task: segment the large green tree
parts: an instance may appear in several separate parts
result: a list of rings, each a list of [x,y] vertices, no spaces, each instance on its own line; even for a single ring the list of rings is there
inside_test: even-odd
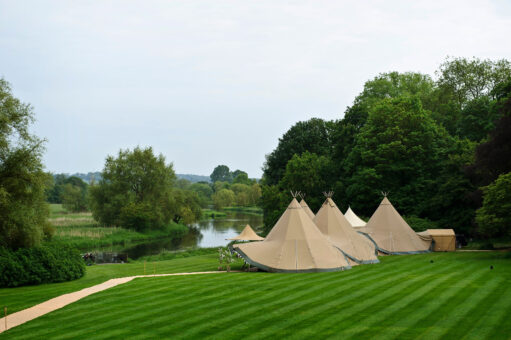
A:
[[[12,95],[11,88],[5,80],[0,78],[0,236],[0,246],[16,249],[22,247],[30,247],[39,244],[45,235],[45,230],[48,237],[50,232],[47,220],[49,210],[45,198],[45,188],[48,181],[48,176],[43,170],[41,159],[43,148],[43,141],[30,133],[29,128],[30,124],[34,119],[33,109],[29,104],[23,103]]]
[[[479,227],[479,232],[481,235],[493,237],[498,236],[511,236],[511,172],[509,173],[500,175],[495,182],[484,188],[483,206],[477,210],[477,223]]]
[[[139,230],[160,228],[169,223],[175,216],[173,206],[172,187],[176,178],[172,164],[166,164],[164,155],[155,156],[152,149],[136,147],[133,151],[127,150],[120,150],[117,157],[108,156],[102,174],[102,178],[97,185],[90,187],[91,199],[91,208],[94,218],[104,225],[111,226],[123,226]]]
[[[64,181],[60,196],[64,208],[69,211],[76,212],[82,212],[88,210],[88,184],[81,179],[75,176],[71,176]]]
[[[213,183],[219,181],[231,182],[232,180],[232,174],[230,171],[229,167],[225,165],[218,165],[213,171],[211,175],[210,174],[210,178]]]
[[[435,181],[441,170],[440,161],[446,157],[445,151],[449,141],[449,136],[445,130],[437,125],[428,112],[423,109],[421,101],[417,96],[382,100],[371,112],[365,125],[357,136],[356,144],[349,156],[346,164],[350,175],[347,195],[351,205],[363,214],[369,216],[374,210],[381,198],[380,192],[389,192],[393,201],[404,214],[420,216],[424,210],[424,203],[435,189]]]
[[[320,155],[327,155],[331,153],[330,131],[329,131],[331,123],[318,118],[314,118],[307,121],[297,123],[288,130],[279,141],[277,148],[267,156],[263,171],[263,183],[267,185],[275,185],[282,179],[285,171],[287,162],[296,154],[301,154],[306,151]]]

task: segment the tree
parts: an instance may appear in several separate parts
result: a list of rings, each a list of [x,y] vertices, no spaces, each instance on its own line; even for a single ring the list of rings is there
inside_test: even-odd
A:
[[[235,184],[243,184],[248,185],[252,184],[252,179],[251,181],[248,177],[248,174],[245,172],[237,170],[239,173],[235,175],[236,171],[235,173],[233,173],[234,178],[232,183]]]
[[[177,189],[172,191],[172,199],[171,210],[174,217],[173,218],[174,222],[179,223],[190,224],[200,219],[202,215],[202,211],[200,203],[199,195],[195,192],[188,190]]]
[[[454,100],[461,110],[469,101],[485,96],[490,96],[495,100],[494,91],[498,85],[511,79],[511,63],[504,59],[493,61],[488,59],[484,60],[477,58],[468,59],[466,58],[447,58],[436,73],[439,77],[438,82],[439,87],[443,89],[444,92],[452,94]]]
[[[65,179],[58,185],[62,188],[59,189],[60,195],[60,201],[65,209],[71,211],[76,212],[87,211],[88,207],[88,184],[78,177],[72,176]]]
[[[49,210],[45,198],[45,192],[48,176],[43,170],[41,159],[43,151],[43,141],[29,132],[30,123],[34,120],[33,108],[28,104],[23,103],[12,95],[10,86],[5,80],[0,78],[0,236],[0,245],[12,249],[35,246],[39,244],[44,236],[51,237],[50,227],[47,221]]]
[[[212,197],[215,209],[219,210],[223,208],[223,207],[230,206],[235,203],[236,196],[235,195],[233,191],[228,189],[222,189],[215,193],[214,193]]]
[[[292,158],[294,154],[301,154],[306,151],[320,155],[328,155],[331,151],[331,144],[329,138],[329,124],[322,119],[314,118],[304,122],[298,122],[287,131],[279,141],[277,148],[267,156],[263,171],[263,183],[267,185],[276,185],[282,178],[285,171],[287,162]]]
[[[298,191],[306,196],[308,205],[315,211],[319,210],[324,199],[322,193],[331,190],[334,180],[331,173],[332,166],[330,160],[325,156],[320,156],[306,151],[300,155],[295,154],[287,164],[285,173],[280,185],[284,192]]]
[[[479,227],[479,231],[481,235],[492,237],[499,236],[511,236],[511,172],[509,173],[500,175],[495,182],[483,188],[484,195],[483,202],[483,206],[477,210],[476,220]]]
[[[83,188],[68,183],[64,185],[63,190],[61,196],[63,206],[66,210],[74,212],[78,212],[87,211],[88,206],[87,195],[87,187]]]
[[[355,145],[356,137],[366,122],[370,111],[374,109],[382,100],[407,96],[417,96],[426,107],[432,106],[430,98],[434,90],[434,83],[430,76],[419,73],[408,72],[406,73],[390,72],[388,73],[383,73],[365,83],[362,92],[356,97],[352,106],[347,108],[344,115],[344,118],[335,122],[331,126],[332,153],[331,155],[332,161],[338,165],[334,170],[334,174],[339,180],[336,186],[339,195],[345,196],[345,188],[347,187],[345,167],[345,161]]]
[[[127,150],[120,150],[117,157],[108,156],[102,174],[102,178],[97,185],[90,188],[91,196],[91,208],[94,218],[104,225],[111,226],[125,226],[139,230],[160,228],[169,223],[171,219],[175,217],[175,213],[172,209],[172,188],[176,178],[172,164],[166,164],[164,155],[155,156],[151,147],[145,148],[136,147],[133,151]]]
[[[201,207],[206,208],[210,202],[211,201],[211,197],[213,193],[213,190],[209,184],[202,182],[198,182],[200,183],[194,183],[190,186],[190,190],[191,190],[196,193],[197,193]]]
[[[417,96],[382,100],[370,113],[365,125],[357,136],[356,143],[346,162],[349,175],[347,194],[350,203],[362,214],[369,216],[374,210],[381,198],[381,191],[391,192],[392,200],[404,214],[421,216],[425,208],[424,203],[435,189],[435,179],[440,173],[441,168],[438,162],[446,157],[445,153],[446,147],[449,143],[449,137],[445,130],[437,125],[428,112],[424,110]]]
[[[214,183],[218,181],[232,182],[232,177],[228,166],[224,165],[218,165],[213,171],[211,175],[210,176],[212,182]]]
[[[473,141],[480,141],[487,137],[488,133],[495,127],[494,122],[498,117],[497,113],[492,108],[492,100],[487,96],[481,96],[470,101],[465,105],[461,112],[461,116],[457,124],[457,128],[456,135],[462,138],[467,138]]]
[[[47,199],[48,203],[58,204],[62,203],[61,197],[63,189],[63,188],[66,183],[67,176],[63,174],[58,174],[54,176],[53,177],[50,173],[49,176],[53,178],[53,182],[48,186],[46,191]]]
[[[263,234],[266,235],[276,223],[285,210],[290,201],[290,194],[284,192],[276,185],[263,185],[262,188],[261,206],[264,212],[263,219],[264,224],[263,227]]]

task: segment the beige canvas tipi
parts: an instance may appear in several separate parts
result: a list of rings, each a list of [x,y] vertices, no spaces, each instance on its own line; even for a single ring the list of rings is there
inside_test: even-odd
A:
[[[300,202],[300,205],[304,210],[308,216],[312,219],[314,219],[315,215],[309,207],[303,198],[302,199]]]
[[[351,208],[350,206],[344,215],[345,217],[351,225],[352,227],[357,228],[364,227],[366,226],[366,222],[361,219],[355,214]]]
[[[293,199],[286,210],[267,236],[264,241],[233,245],[233,249],[243,257],[246,262],[263,270],[274,272],[313,272],[345,270],[351,268],[345,255],[331,244],[327,238],[322,234],[305,212],[296,199]]]
[[[247,224],[243,230],[238,236],[228,239],[229,240],[251,241],[259,241],[264,240],[264,238],[257,235],[251,227]]]
[[[384,198],[364,228],[360,228],[359,231],[367,235],[376,245],[378,250],[384,253],[391,254],[409,254],[429,252],[431,244],[431,240],[424,240],[419,237],[406,222],[388,200],[385,196]]]
[[[378,263],[379,261],[376,255],[376,249],[374,244],[366,237],[356,232],[330,197],[327,197],[321,208],[315,216],[314,221],[320,231],[329,238],[330,241],[347,256],[354,261],[358,263]]]

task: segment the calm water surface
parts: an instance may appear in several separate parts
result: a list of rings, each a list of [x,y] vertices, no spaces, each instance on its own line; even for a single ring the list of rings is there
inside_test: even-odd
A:
[[[261,227],[263,223],[261,215],[248,214],[239,212],[227,212],[227,217],[215,219],[204,220],[194,224],[189,233],[181,239],[166,239],[154,240],[119,249],[111,250],[120,253],[127,253],[130,259],[135,259],[147,255],[154,255],[159,253],[164,250],[179,250],[196,247],[204,248],[211,247],[218,247],[227,245],[230,241],[226,240],[239,234],[248,223],[254,229]]]

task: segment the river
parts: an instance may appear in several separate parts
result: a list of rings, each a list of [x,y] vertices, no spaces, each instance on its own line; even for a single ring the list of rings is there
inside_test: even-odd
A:
[[[138,243],[135,245],[128,245],[121,249],[116,249],[115,252],[126,254],[132,259],[136,259],[142,256],[158,254],[164,250],[168,251],[181,250],[198,247],[201,248],[218,247],[227,245],[230,241],[226,240],[239,234],[248,223],[254,229],[261,227],[263,223],[263,219],[262,215],[249,214],[240,212],[234,212],[228,211],[226,217],[222,218],[204,220],[192,225],[189,233],[180,239],[165,239],[153,240],[142,243]]]

